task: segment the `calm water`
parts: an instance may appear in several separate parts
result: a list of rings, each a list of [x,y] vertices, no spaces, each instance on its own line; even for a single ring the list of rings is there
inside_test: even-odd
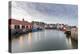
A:
[[[77,47],[77,42],[72,40],[71,38],[67,37],[66,36],[64,33],[65,32],[54,30],[44,30],[40,31],[27,34],[22,35],[16,38],[13,38],[12,41],[12,52],[24,52],[37,51],[43,51],[46,50],[44,51],[49,50],[58,50],[71,49],[76,49]]]

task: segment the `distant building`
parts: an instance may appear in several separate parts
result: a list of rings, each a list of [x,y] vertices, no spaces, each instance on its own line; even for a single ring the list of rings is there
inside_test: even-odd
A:
[[[64,26],[64,24],[57,24],[57,29],[62,29]]]
[[[56,29],[57,25],[55,24],[45,24],[45,28],[48,29]]]
[[[50,26],[47,24],[46,23],[44,27],[47,28]]]
[[[44,29],[45,23],[42,22],[32,21],[32,25],[33,29]]]
[[[53,28],[56,29],[57,29],[57,25],[55,24],[53,24]]]

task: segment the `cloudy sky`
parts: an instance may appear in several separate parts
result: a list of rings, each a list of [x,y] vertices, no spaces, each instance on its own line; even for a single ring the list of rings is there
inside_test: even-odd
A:
[[[16,2],[12,2],[12,12],[11,10],[12,14],[12,18],[19,19],[17,20],[22,20],[23,18],[27,21],[31,22],[32,21],[38,21],[48,23],[61,23],[71,25],[76,25],[77,27],[78,21],[78,9],[77,5],[62,4],[58,4],[46,3],[36,3],[30,2],[18,1],[14,1]]]

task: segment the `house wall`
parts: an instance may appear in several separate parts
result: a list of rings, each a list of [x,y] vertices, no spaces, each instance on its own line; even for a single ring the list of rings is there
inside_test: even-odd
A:
[[[22,29],[22,26],[25,26],[24,30],[25,29],[32,29],[32,24],[28,22],[16,20],[10,19],[12,21],[8,22],[12,24],[9,24],[10,28],[9,26],[10,29],[15,29],[15,25],[19,25],[19,29]]]
[[[11,29],[14,29],[14,26],[16,25],[12,24],[10,26]]]
[[[20,26],[20,29],[22,29],[22,25],[18,25]]]

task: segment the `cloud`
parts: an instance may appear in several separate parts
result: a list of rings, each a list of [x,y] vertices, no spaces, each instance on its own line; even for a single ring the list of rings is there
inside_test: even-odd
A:
[[[19,18],[23,19],[21,18],[24,18],[29,21],[34,21],[32,20],[37,21],[42,21],[48,23],[62,23],[72,25],[77,25],[78,17],[78,10],[76,9],[78,9],[77,5],[70,5],[58,4],[44,3],[40,3],[28,2],[20,1],[16,1],[11,4],[13,4],[12,7],[13,7],[12,10],[12,17],[20,19]]]

